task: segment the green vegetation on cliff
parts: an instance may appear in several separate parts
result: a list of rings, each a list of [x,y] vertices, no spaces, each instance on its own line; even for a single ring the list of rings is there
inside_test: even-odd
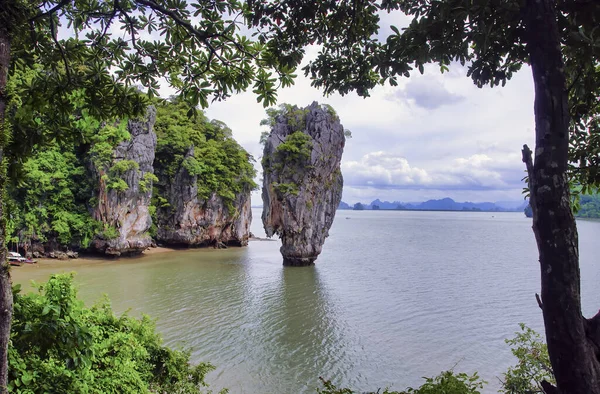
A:
[[[279,118],[283,117],[288,127],[290,132],[285,138],[285,140],[278,145],[272,155],[264,155],[261,163],[265,172],[270,173],[273,169],[280,174],[280,178],[294,179],[296,181],[284,183],[273,183],[273,186],[279,196],[294,195],[298,195],[299,191],[299,174],[304,174],[306,167],[310,161],[312,149],[312,138],[304,132],[306,128],[306,116],[309,110],[308,108],[298,108],[297,106],[288,104],[282,104],[276,108],[269,108],[266,110],[267,118],[263,119],[260,124],[271,129],[276,125]],[[260,142],[264,145],[267,141],[270,132],[266,131],[261,134]],[[332,107],[328,105],[323,105],[332,116],[338,117]]]
[[[155,163],[155,171],[159,179],[157,187],[159,197],[165,187],[171,184],[181,167],[185,168],[191,176],[198,176],[198,198],[203,199],[209,199],[212,193],[216,193],[231,205],[237,194],[258,187],[253,179],[256,173],[251,161],[252,157],[233,139],[231,130],[222,122],[214,120],[209,121],[203,113],[199,113],[193,118],[188,117],[186,103],[181,103],[164,101],[157,105],[157,120],[155,124],[155,131],[157,135],[157,145]],[[187,154],[193,148],[193,155]]]
[[[115,146],[130,139],[126,120],[108,122],[103,124],[79,111],[82,115],[77,124],[83,143],[67,139],[32,146],[29,156],[13,170],[20,173],[19,180],[9,187],[7,202],[7,231],[9,242],[20,243],[38,242],[73,248],[86,248],[96,235],[109,239],[119,235],[115,229],[94,219],[93,213],[99,202],[96,198],[100,180],[110,189],[120,192],[130,189],[125,175],[132,170],[139,170],[139,164],[132,160],[115,159]],[[202,112],[189,119],[186,104],[160,101],[157,105],[157,117],[154,130],[157,135],[157,145],[154,165],[156,174],[145,172],[138,184],[140,191],[145,192],[154,184],[152,214],[158,209],[169,207],[164,192],[173,182],[176,173],[183,167],[192,175],[198,177],[198,197],[207,200],[214,192],[221,197],[232,213],[236,194],[256,188],[253,178],[255,174],[250,155],[232,138],[230,129],[222,122],[208,120]],[[47,134],[50,126],[41,124],[40,131]],[[185,157],[191,147],[195,153],[191,156]]]

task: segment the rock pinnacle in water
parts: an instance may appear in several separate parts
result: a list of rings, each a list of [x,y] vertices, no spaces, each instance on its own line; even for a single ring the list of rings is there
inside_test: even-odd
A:
[[[343,181],[340,166],[345,140],[344,129],[335,113],[331,107],[314,102],[302,110],[294,106],[282,106],[281,110],[272,123],[271,131],[265,142],[263,160],[263,185],[262,190],[263,208],[262,219],[267,236],[278,235],[282,241],[281,251],[284,265],[297,266],[312,265],[321,252],[326,237],[333,222],[337,207],[341,200]]]

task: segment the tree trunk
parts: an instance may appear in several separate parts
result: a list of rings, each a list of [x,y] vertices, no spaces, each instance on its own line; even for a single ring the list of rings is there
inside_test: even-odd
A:
[[[7,253],[5,241],[6,237],[6,220],[4,216],[4,200],[6,181],[6,169],[4,157],[4,149],[6,145],[9,130],[5,120],[5,115],[7,102],[6,89],[10,56],[10,38],[4,26],[0,26],[0,393],[3,394],[7,392],[8,373],[8,362],[7,357],[12,315],[12,301],[13,303],[9,266],[7,260]]]
[[[533,210],[533,227],[538,247],[541,272],[541,284],[542,306],[548,350],[559,392],[565,394],[600,394],[599,380],[600,368],[595,346],[588,336],[591,325],[581,314],[580,283],[577,230],[570,204],[569,185],[567,175],[569,139],[569,123],[568,100],[554,4],[554,0],[527,0],[523,10],[526,29],[526,38],[535,87],[535,116],[536,132],[535,163],[531,162],[531,152],[526,146],[523,151],[523,158],[528,168],[531,205]]]

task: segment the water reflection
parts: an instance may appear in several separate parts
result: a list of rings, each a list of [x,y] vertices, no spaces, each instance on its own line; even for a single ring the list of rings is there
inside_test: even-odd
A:
[[[285,392],[285,387],[297,387],[302,390],[314,392],[314,388],[318,382],[318,376],[315,376],[315,370],[324,375],[339,368],[340,360],[345,352],[342,329],[338,324],[334,306],[330,305],[326,291],[315,267],[286,267],[281,270],[281,281],[277,296],[264,304],[265,318],[263,322],[265,329],[272,331],[272,337],[268,344],[268,351],[273,359],[269,364],[279,366],[277,392]],[[265,371],[272,375],[277,371]]]

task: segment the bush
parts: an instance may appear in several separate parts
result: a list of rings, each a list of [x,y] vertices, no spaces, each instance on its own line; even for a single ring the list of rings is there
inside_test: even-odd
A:
[[[9,353],[9,393],[43,393],[47,392],[72,393],[173,393],[185,394],[201,393],[200,389],[205,386],[205,375],[214,368],[206,362],[193,367],[189,362],[190,352],[173,350],[163,346],[161,337],[156,333],[154,322],[147,316],[138,319],[125,315],[116,318],[107,298],[87,309],[78,298],[72,274],[52,275],[47,283],[38,286],[39,293],[20,295],[20,286],[14,286],[14,312]]]
[[[509,368],[504,375],[501,392],[508,394],[527,394],[544,393],[540,383],[545,380],[554,385],[555,381],[546,345],[538,333],[521,323],[521,332],[517,332],[513,339],[507,339],[506,343],[510,345],[513,354],[518,360],[517,365]]]
[[[380,394],[480,394],[480,389],[482,389],[486,382],[481,380],[476,372],[470,376],[464,373],[455,373],[451,370],[440,373],[437,377],[425,378],[425,383],[417,389],[412,388],[408,388],[404,391],[390,391],[386,389]],[[338,388],[329,381],[320,377],[325,389],[317,389],[318,394],[354,394],[355,392],[347,388]]]

